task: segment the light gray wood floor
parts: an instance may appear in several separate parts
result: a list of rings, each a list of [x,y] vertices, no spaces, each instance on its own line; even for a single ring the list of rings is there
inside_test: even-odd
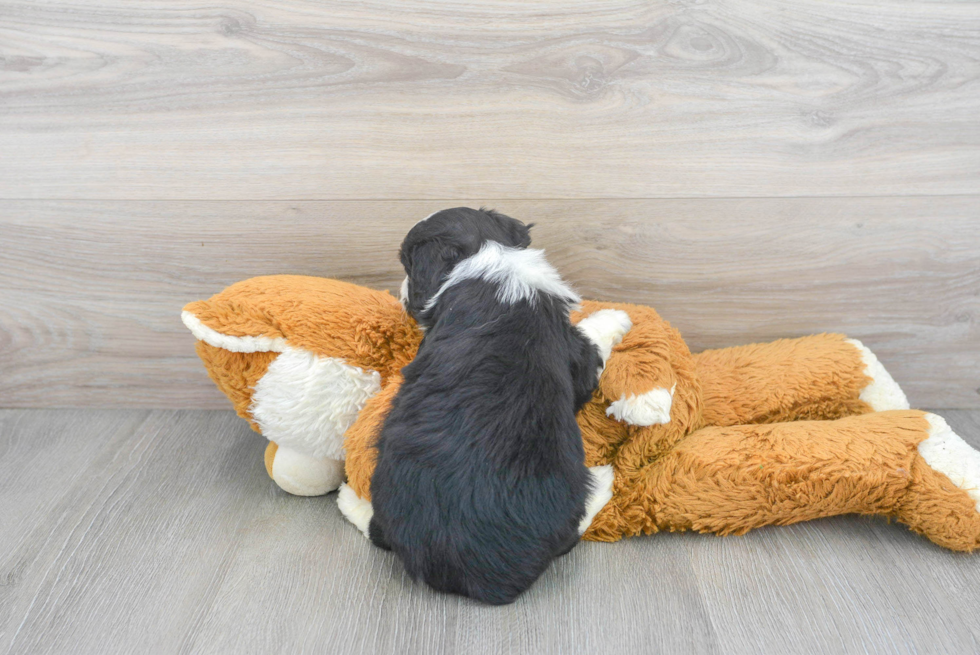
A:
[[[337,653],[689,653],[978,652],[980,642],[980,556],[943,551],[900,525],[869,517],[840,517],[724,538],[695,534],[663,534],[611,544],[583,544],[552,566],[528,593],[511,606],[494,608],[435,593],[407,579],[395,558],[370,546],[338,513],[334,495],[311,499],[287,496],[266,477],[262,463],[263,441],[228,411],[72,410],[0,410],[0,653],[324,652]],[[980,411],[946,411],[948,422],[967,440],[980,447]]]

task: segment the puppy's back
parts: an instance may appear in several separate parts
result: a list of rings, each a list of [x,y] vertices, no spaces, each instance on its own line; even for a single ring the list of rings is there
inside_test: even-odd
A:
[[[505,305],[497,301],[495,284],[477,278],[448,289],[441,301],[447,306],[427,335],[414,362],[404,369],[405,380],[378,438],[378,463],[371,486],[375,515],[370,531],[375,542],[398,553],[409,574],[441,590],[462,594],[490,603],[509,603],[532,583],[554,558],[575,546],[589,488],[580,433],[574,416],[575,402],[568,355],[576,346],[565,302],[547,296]]]

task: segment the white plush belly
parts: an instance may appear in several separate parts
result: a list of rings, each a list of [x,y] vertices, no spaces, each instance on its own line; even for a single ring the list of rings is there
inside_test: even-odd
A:
[[[267,372],[256,384],[249,412],[265,437],[280,445],[314,457],[344,459],[343,436],[369,398],[380,390],[380,375],[375,371],[366,371],[348,364],[339,358],[321,357],[307,351],[287,347],[270,364]]]

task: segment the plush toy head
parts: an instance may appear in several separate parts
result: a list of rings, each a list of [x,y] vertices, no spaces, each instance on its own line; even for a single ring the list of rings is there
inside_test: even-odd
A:
[[[214,383],[231,399],[238,414],[279,447],[273,451],[271,474],[283,488],[298,495],[318,495],[337,488],[343,479],[343,436],[367,400],[377,393],[414,355],[422,335],[390,294],[331,279],[294,276],[274,276],[249,279],[234,285],[208,300],[191,303],[184,308],[183,321],[197,338],[197,351]]]

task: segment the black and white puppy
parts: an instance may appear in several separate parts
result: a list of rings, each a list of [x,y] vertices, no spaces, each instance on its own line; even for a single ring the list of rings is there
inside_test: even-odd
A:
[[[404,382],[393,403],[377,440],[378,458],[371,485],[373,512],[367,534],[376,545],[394,550],[413,579],[421,579],[438,590],[460,594],[493,604],[510,603],[534,582],[554,558],[569,551],[611,495],[612,468],[587,469],[575,413],[590,398],[609,352],[630,326],[628,315],[614,311],[597,312],[578,330],[570,324],[569,311],[580,300],[545,259],[542,250],[531,250],[528,226],[494,211],[459,208],[437,212],[415,226],[405,238],[399,255],[408,275],[402,293],[407,310],[427,332],[413,362],[403,369]]]

